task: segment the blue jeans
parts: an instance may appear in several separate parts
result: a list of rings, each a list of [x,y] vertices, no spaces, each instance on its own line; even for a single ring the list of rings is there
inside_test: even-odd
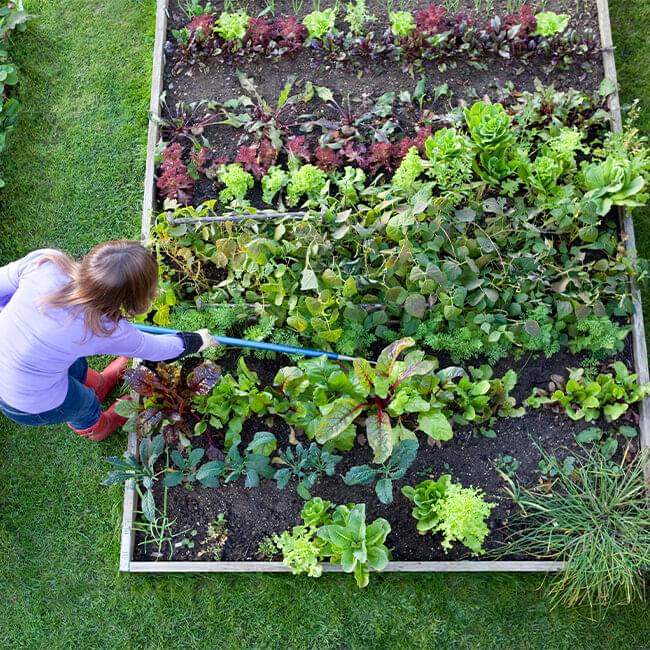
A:
[[[64,402],[59,406],[48,411],[37,414],[31,414],[17,410],[0,401],[0,411],[10,419],[22,425],[39,426],[58,424],[66,422],[76,429],[88,429],[98,422],[101,415],[101,405],[94,391],[84,385],[86,378],[88,367],[85,357],[75,361],[68,371],[68,391]]]

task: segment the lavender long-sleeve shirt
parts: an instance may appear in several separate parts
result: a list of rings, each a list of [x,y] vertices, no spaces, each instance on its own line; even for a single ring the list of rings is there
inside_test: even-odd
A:
[[[67,282],[69,278],[52,262],[38,263],[43,254],[54,251],[38,250],[21,259],[0,268],[0,399],[11,407],[32,414],[45,412],[62,404],[66,396],[68,387],[68,369],[77,358],[99,354],[120,355],[158,361],[177,357],[184,352],[184,341],[176,335],[153,335],[142,333],[126,321],[121,321],[111,336],[99,336],[87,331],[84,325],[84,313],[77,310],[42,307],[40,303],[43,297],[57,290]]]

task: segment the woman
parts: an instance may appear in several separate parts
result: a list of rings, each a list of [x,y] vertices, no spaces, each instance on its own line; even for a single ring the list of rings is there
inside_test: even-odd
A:
[[[160,336],[145,334],[134,328],[126,319],[149,310],[157,290],[158,270],[154,256],[137,242],[121,240],[96,245],[79,263],[57,250],[38,250],[17,261],[0,268],[0,411],[17,423],[36,426],[66,422],[77,433],[95,441],[104,440],[125,423],[125,419],[116,413],[114,404],[102,413],[101,404],[119,380],[128,363],[127,357],[135,357],[151,361],[171,361],[218,344],[207,330]],[[100,374],[88,368],[85,357],[98,354],[121,355]]]

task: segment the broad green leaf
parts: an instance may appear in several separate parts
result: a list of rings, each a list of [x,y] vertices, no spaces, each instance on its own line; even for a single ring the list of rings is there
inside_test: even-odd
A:
[[[414,340],[410,337],[405,337],[394,342],[383,350],[378,357],[376,367],[376,371],[386,376],[390,375],[393,367],[399,355],[406,349],[415,345]]]
[[[356,418],[362,411],[360,403],[355,399],[348,397],[343,397],[334,401],[329,407],[318,423],[315,430],[315,436],[317,441],[322,444],[336,437],[344,431]]]
[[[366,418],[366,430],[368,443],[375,452],[373,459],[374,463],[383,463],[390,457],[393,446],[393,441],[392,430],[389,415],[385,412],[373,414]]]
[[[301,287],[300,287],[302,291],[313,290],[318,290],[318,279],[314,271],[306,267],[303,271],[301,278]]]
[[[277,448],[277,441],[276,437],[272,432],[266,431],[260,431],[255,433],[253,440],[246,446],[246,451],[261,455],[268,456]]]
[[[361,465],[359,466],[355,466],[349,469],[343,478],[345,485],[366,485],[371,483],[374,479],[376,475],[376,470],[367,465]]]
[[[355,358],[353,362],[353,366],[355,374],[360,384],[367,393],[373,392],[374,387],[375,373],[370,363],[366,359]]]
[[[149,522],[153,523],[156,518],[156,511],[154,498],[153,494],[151,490],[147,490],[144,494],[142,498],[142,512],[144,516]]]
[[[453,436],[453,430],[446,416],[440,412],[432,411],[428,413],[421,413],[418,417],[418,427],[433,439],[443,441],[450,440]]]
[[[603,444],[600,448],[601,453],[603,457],[609,460],[613,457],[616,452],[618,448],[618,442],[615,438],[609,437]]]
[[[596,427],[590,427],[576,434],[575,437],[577,442],[583,444],[597,441],[602,438],[603,432],[600,428]]]
[[[390,505],[393,501],[393,481],[389,478],[384,478],[377,481],[375,488],[376,493],[380,502],[386,505]]]
[[[423,319],[426,311],[426,301],[423,295],[416,294],[409,295],[404,304],[405,311],[412,316],[419,319]]]

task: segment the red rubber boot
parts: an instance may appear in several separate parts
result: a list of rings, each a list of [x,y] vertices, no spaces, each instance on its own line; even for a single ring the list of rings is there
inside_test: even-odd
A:
[[[76,429],[68,424],[69,427],[78,434],[91,440],[98,442],[105,440],[117,430],[126,423],[127,419],[121,416],[115,412],[115,407],[118,402],[124,400],[130,400],[131,396],[124,396],[112,404],[106,411],[101,414],[100,418],[95,425],[87,429],[81,430]]]
[[[94,390],[100,402],[103,402],[119,381],[128,364],[128,357],[118,357],[113,361],[100,373],[88,368],[85,386]]]

